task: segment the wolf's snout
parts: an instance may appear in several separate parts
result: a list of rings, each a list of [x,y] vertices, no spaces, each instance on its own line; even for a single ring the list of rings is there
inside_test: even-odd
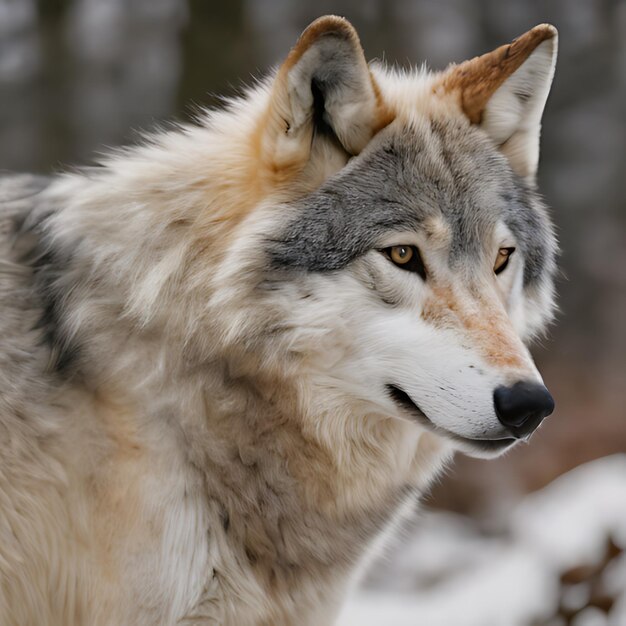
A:
[[[500,386],[494,392],[494,403],[497,416],[500,422],[508,428],[516,438],[521,438],[530,434],[538,427],[542,420],[554,411],[554,400],[545,386],[537,383],[520,381],[510,387]]]

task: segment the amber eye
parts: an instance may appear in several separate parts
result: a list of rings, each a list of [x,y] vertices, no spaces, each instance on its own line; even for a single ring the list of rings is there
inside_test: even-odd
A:
[[[426,271],[419,251],[417,247],[409,245],[398,245],[380,250],[386,256],[399,268],[419,274],[424,281],[426,278]]]
[[[499,248],[498,252],[494,266],[494,271],[496,275],[501,273],[507,266],[511,255],[514,253],[515,249],[514,247],[508,247],[504,248]]]
[[[410,262],[412,258],[414,253],[412,247],[408,246],[395,246],[390,249],[390,257],[393,262],[398,265],[404,265]]]

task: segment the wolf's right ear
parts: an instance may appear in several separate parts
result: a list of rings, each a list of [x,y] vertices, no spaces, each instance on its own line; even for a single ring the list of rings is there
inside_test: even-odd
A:
[[[264,157],[274,171],[299,169],[308,162],[319,141],[333,144],[335,149],[340,148],[347,155],[356,155],[364,148],[375,133],[392,120],[383,103],[377,86],[369,70],[356,32],[348,21],[336,16],[325,16],[314,21],[302,34],[278,72],[272,90],[270,106],[262,134],[262,148]]]

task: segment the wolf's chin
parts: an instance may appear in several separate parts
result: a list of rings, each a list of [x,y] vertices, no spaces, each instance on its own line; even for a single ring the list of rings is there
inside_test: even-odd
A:
[[[387,384],[386,388],[394,402],[406,412],[417,422],[426,429],[446,439],[453,441],[458,449],[469,455],[481,458],[492,458],[498,456],[520,441],[512,437],[506,437],[495,439],[478,439],[463,437],[434,424],[409,395],[400,388],[391,384]]]

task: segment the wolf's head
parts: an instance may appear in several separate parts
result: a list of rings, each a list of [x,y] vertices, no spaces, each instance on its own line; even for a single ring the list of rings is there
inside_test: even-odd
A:
[[[495,454],[528,437],[554,406],[525,344],[552,316],[556,242],[550,222],[535,187],[541,117],[554,71],[557,35],[551,25],[538,26],[508,45],[440,73],[391,71],[366,64],[356,33],[344,19],[328,17],[317,20],[305,31],[276,76],[258,140],[259,168],[275,178],[279,208],[274,200],[256,216],[255,236],[263,240],[265,274],[260,286],[283,307],[281,328],[288,330],[290,352],[303,358],[318,403],[329,397],[366,413],[411,420],[473,454]]]
[[[210,114],[207,127],[165,134],[148,145],[114,157],[99,172],[63,178],[42,196],[42,231],[55,253],[37,274],[55,317],[54,345],[82,362],[118,374],[123,385],[145,385],[154,378],[159,391],[171,379],[177,354],[185,374],[194,363],[225,365],[230,376],[267,375],[283,382],[261,387],[289,391],[288,409],[307,416],[315,428],[394,424],[384,432],[436,433],[423,441],[449,442],[475,454],[497,453],[529,435],[554,406],[524,343],[543,328],[552,315],[555,240],[546,211],[534,190],[541,117],[553,74],[557,33],[552,26],[539,25],[509,45],[440,73],[392,71],[367,64],[354,29],[343,19],[327,16],[311,24],[272,79],[224,111]],[[124,343],[140,329],[140,340],[154,341],[154,358]],[[76,289],[65,289],[69,264]],[[106,320],[120,319],[112,333]],[[160,364],[144,372],[145,362]]]

